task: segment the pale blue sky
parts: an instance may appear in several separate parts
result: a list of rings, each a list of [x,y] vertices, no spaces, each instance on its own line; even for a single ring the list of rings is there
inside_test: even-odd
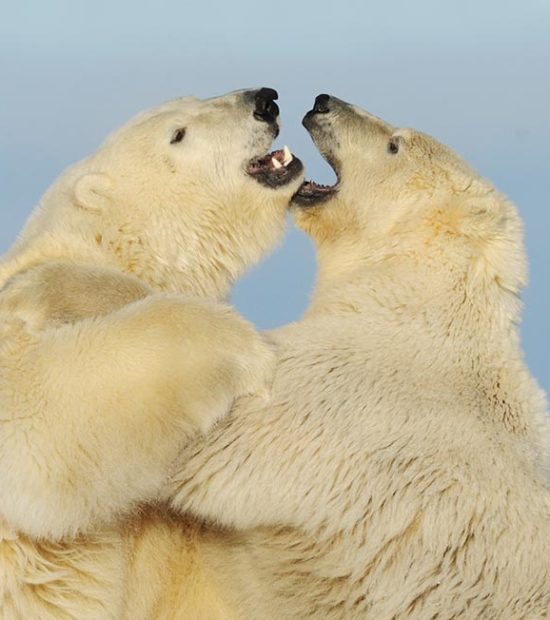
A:
[[[550,208],[548,179],[550,175],[550,0],[437,0],[260,2],[248,0],[230,2],[97,0],[93,3],[55,0],[0,0],[0,251],[6,250],[33,206],[56,175],[69,164],[93,151],[106,134],[139,110],[179,95],[211,96],[247,86],[266,85],[278,88],[284,120],[280,144],[286,142],[303,158],[313,179],[330,181],[333,174],[314,149],[299,121],[318,92],[332,93],[359,104],[394,123],[424,129],[457,150],[516,203],[525,219],[532,280],[525,294],[524,344],[529,364],[546,389],[550,390],[550,366],[546,360],[550,339],[550,293],[548,289]],[[236,288],[234,300],[239,309],[261,327],[273,327],[297,318],[306,306],[315,271],[314,256],[308,240],[292,229],[283,246]]]

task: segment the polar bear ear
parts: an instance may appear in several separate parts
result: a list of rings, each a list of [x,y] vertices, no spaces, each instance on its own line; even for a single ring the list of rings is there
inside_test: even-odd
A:
[[[84,175],[77,180],[74,187],[74,195],[78,206],[87,210],[98,213],[107,209],[110,203],[110,192],[112,185],[111,179],[105,173],[90,173]]]

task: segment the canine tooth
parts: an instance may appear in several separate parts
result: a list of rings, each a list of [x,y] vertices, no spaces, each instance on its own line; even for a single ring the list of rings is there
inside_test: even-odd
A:
[[[279,169],[283,167],[283,165],[274,157],[272,157],[271,162],[273,166],[275,169]]]
[[[283,161],[283,165],[287,166],[293,160],[293,156],[288,147],[288,146],[285,145],[283,149],[284,158]]]

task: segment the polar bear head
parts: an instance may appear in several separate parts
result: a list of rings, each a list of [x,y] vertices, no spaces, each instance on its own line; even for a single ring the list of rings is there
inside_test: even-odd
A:
[[[451,290],[460,289],[460,295],[475,291],[508,293],[508,301],[513,300],[527,278],[522,236],[522,226],[514,206],[451,150],[427,135],[411,129],[399,129],[361,109],[328,95],[319,95],[312,110],[307,113],[303,122],[321,153],[334,169],[338,179],[334,186],[323,186],[310,181],[303,184],[293,200],[296,221],[314,240],[319,250],[320,280],[341,279],[347,273],[356,273],[364,265],[368,265],[372,276],[374,265],[385,266],[390,274],[390,265],[399,263],[401,267],[395,273],[415,274],[415,280],[408,279],[406,288],[411,296],[420,299],[438,282]]]
[[[48,245],[50,254],[71,245],[73,255],[94,253],[94,260],[102,259],[145,280],[155,288],[223,298],[236,278],[276,243],[284,228],[286,208],[302,179],[302,165],[287,149],[266,153],[278,132],[277,92],[268,88],[235,92],[218,98],[202,100],[189,97],[177,99],[141,114],[110,136],[96,153],[68,169],[47,192],[15,248],[18,254],[38,244]]]

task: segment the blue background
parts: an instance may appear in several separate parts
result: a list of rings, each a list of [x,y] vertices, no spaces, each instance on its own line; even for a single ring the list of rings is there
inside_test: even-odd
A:
[[[279,144],[287,143],[307,163],[308,175],[322,182],[333,182],[333,174],[315,150],[299,121],[318,92],[332,93],[360,105],[396,124],[425,130],[457,150],[516,203],[525,219],[531,278],[525,296],[524,344],[530,368],[548,390],[550,386],[550,366],[546,361],[549,339],[550,293],[548,289],[550,206],[550,4],[547,0],[373,1],[310,2],[262,1],[209,2],[100,0],[91,3],[55,0],[0,3],[0,252],[6,250],[45,189],[63,168],[93,151],[108,133],[140,110],[179,95],[213,96],[238,88],[265,85],[279,89],[284,125]],[[309,240],[291,228],[283,246],[239,284],[233,298],[238,308],[262,328],[274,327],[298,318],[307,304],[314,277],[315,259]]]

